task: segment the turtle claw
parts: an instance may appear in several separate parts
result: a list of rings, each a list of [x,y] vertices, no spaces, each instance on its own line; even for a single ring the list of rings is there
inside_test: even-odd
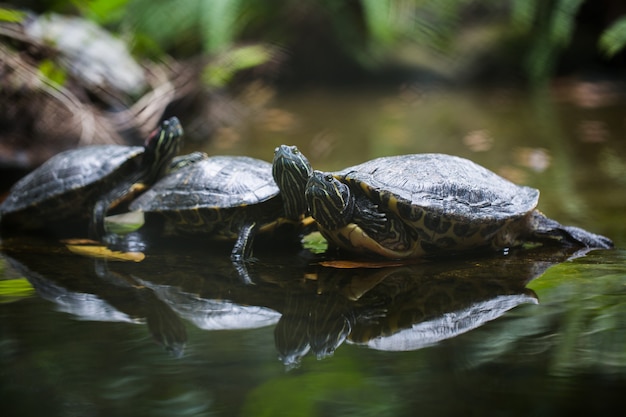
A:
[[[387,223],[388,219],[386,214],[378,209],[378,206],[374,204],[365,205],[361,204],[357,204],[356,207],[355,219],[357,224],[364,229],[373,231],[377,233],[382,233],[386,231],[388,227]]]

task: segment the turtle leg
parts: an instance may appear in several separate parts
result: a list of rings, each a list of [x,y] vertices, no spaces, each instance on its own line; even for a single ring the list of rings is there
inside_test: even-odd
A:
[[[589,248],[608,249],[613,247],[613,242],[606,237],[589,232],[577,227],[571,226],[566,226],[562,225],[556,221],[548,218],[538,210],[534,210],[530,216],[530,226],[533,236],[541,240],[550,240],[560,242],[566,245],[575,245]]]
[[[257,230],[257,225],[254,221],[249,223],[246,223],[240,228],[236,242],[231,253],[231,261],[249,261],[252,257],[252,251],[254,236]]]
[[[246,223],[240,228],[238,237],[231,253],[231,260],[233,265],[236,270],[239,277],[244,284],[253,284],[253,281],[248,270],[248,263],[253,260],[252,255],[253,239],[257,229],[257,224],[253,222],[249,223]]]
[[[120,204],[127,201],[145,190],[148,186],[141,181],[141,173],[120,183],[119,185],[108,192],[97,201],[93,207],[89,233],[90,237],[97,240],[102,240],[107,234],[105,227],[105,218],[109,210],[116,207]]]
[[[106,233],[104,225],[104,219],[108,210],[109,204],[108,199],[102,199],[95,203],[93,208],[92,213],[90,224],[89,236],[93,239],[100,240]]]
[[[364,196],[357,196],[355,203],[355,207],[353,216],[354,222],[358,224],[363,230],[372,230],[378,232],[382,232],[386,231],[388,227],[387,222],[387,217],[385,213],[380,211],[377,205]]]

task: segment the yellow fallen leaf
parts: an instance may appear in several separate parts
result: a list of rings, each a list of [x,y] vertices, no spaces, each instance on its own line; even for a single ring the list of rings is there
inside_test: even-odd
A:
[[[113,251],[104,246],[95,246],[73,245],[65,245],[71,252],[79,255],[105,259],[115,261],[129,261],[140,262],[145,259],[145,254],[141,252],[127,252]]]
[[[84,238],[67,238],[69,239],[65,239],[61,240],[61,243],[63,243],[67,245],[101,245],[101,242],[95,240]]]
[[[384,261],[386,260],[376,261],[348,260],[330,260],[326,261],[322,261],[319,263],[321,266],[341,269],[370,268],[384,268],[388,267],[401,266],[418,263],[416,260],[392,260]]]

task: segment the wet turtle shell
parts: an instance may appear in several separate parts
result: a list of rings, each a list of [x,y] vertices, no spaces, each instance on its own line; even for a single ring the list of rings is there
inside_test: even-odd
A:
[[[143,211],[146,215],[146,224],[150,223],[150,217],[156,215],[165,219],[164,234],[201,234],[217,240],[236,240],[232,255],[232,259],[245,259],[251,256],[252,241],[255,233],[271,230],[282,222],[283,214],[283,204],[278,187],[272,177],[272,165],[268,162],[253,158],[241,156],[212,156],[184,166],[163,178],[130,205],[131,210]]]
[[[11,230],[62,229],[69,223],[81,223],[91,218],[94,205],[100,201],[104,201],[102,218],[109,207],[133,192],[133,186],[140,182],[149,183],[157,178],[178,150],[182,133],[182,129],[177,118],[171,118],[163,123],[148,139],[145,146],[102,145],[88,146],[63,152],[56,155],[16,183],[12,188],[8,197],[0,206],[0,217],[3,228]],[[150,149],[149,155],[146,157],[146,149]]]
[[[442,154],[416,154],[379,158],[333,173],[315,171],[307,183],[306,196],[309,207],[323,235],[338,246],[352,251],[376,254],[391,258],[409,258],[442,251],[459,251],[486,247],[503,248],[517,245],[527,240],[558,240],[590,247],[611,247],[610,240],[574,227],[563,226],[535,210],[540,192],[533,188],[517,185],[466,159]]]
[[[104,145],[86,147],[60,153],[50,159],[37,169],[17,182],[12,188],[10,194],[0,207],[3,225],[26,229],[40,229],[45,228],[53,223],[76,217],[87,219],[91,213],[88,207],[94,203],[102,193],[117,183],[118,180],[138,169],[144,148],[136,146]]]
[[[539,190],[524,186],[519,186],[503,178],[491,171],[467,159],[443,154],[415,154],[378,158],[336,173],[336,177],[364,193],[376,203],[395,212],[403,219],[412,222],[418,221],[427,214],[431,221],[442,216],[449,218],[457,225],[468,223],[488,224],[524,215],[535,208],[539,199]],[[427,226],[432,226],[436,232],[436,227],[427,221]]]

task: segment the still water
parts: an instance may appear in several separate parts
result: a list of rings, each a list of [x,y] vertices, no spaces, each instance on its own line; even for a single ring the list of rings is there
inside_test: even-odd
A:
[[[587,253],[539,248],[402,264],[374,262],[354,268],[330,255],[316,254],[298,247],[274,248],[261,244],[254,249],[258,261],[247,267],[252,286],[241,279],[241,272],[228,261],[229,247],[208,247],[200,241],[149,243],[142,247],[147,257],[141,262],[104,261],[74,254],[61,242],[36,239],[3,239],[0,272],[0,393],[3,415],[94,416],[331,416],[560,415],[608,413],[621,405],[626,378],[626,102],[586,85],[532,98],[514,91],[470,92],[432,92],[409,86],[393,92],[347,93],[316,92],[275,98],[236,126],[221,129],[212,143],[203,147],[210,153],[246,154],[270,160],[276,144],[297,144],[317,169],[337,169],[380,155],[441,151],[467,157],[519,183],[541,189],[540,209],[551,217],[613,238],[617,249]]]

